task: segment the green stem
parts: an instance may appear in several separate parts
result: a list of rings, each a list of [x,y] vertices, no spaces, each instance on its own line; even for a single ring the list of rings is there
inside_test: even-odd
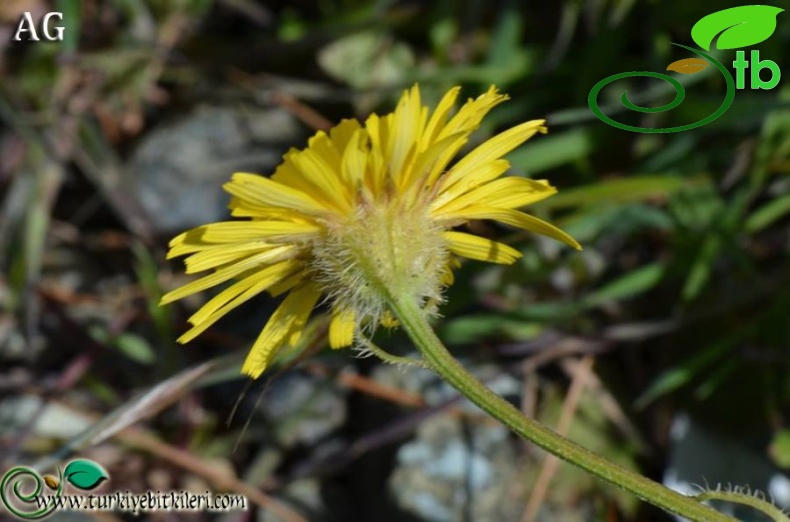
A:
[[[630,492],[654,505],[693,521],[718,522],[731,522],[735,520],[691,498],[669,489],[660,484],[610,461],[557,434],[536,421],[526,416],[512,405],[490,390],[472,375],[449,353],[428,323],[423,312],[411,298],[389,294],[388,299],[391,309],[407,333],[436,373],[479,407],[503,423],[519,435],[554,455]]]
[[[387,352],[374,343],[369,339],[363,335],[359,335],[359,340],[364,347],[384,362],[397,365],[406,365],[427,368],[429,367],[425,361],[394,355]]]

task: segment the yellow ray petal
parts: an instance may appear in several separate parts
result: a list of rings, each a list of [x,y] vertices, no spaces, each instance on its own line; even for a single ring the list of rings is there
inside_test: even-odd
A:
[[[420,109],[419,120],[417,124],[419,130],[417,139],[415,141],[415,152],[422,152],[427,147],[422,145],[424,142],[422,138],[426,124],[427,120],[428,120],[429,110],[427,106],[422,106]]]
[[[299,219],[293,216],[287,216],[291,218],[286,221],[265,220],[271,224],[265,225],[259,225],[263,220],[223,222],[199,226],[175,237],[169,244],[171,248],[167,254],[167,259],[206,250],[227,248],[236,243],[252,244],[262,242],[264,237],[274,237],[284,235],[301,237],[305,234],[312,234],[322,229],[312,222]],[[240,240],[240,233],[245,239]],[[231,235],[225,236],[227,230]],[[294,223],[290,225],[282,223]]]
[[[225,244],[246,243],[260,241],[267,237],[272,238],[279,236],[297,236],[301,237],[317,233],[321,228],[313,223],[295,220],[285,221],[268,220],[264,221],[237,221],[219,222],[201,226],[176,236],[170,243],[171,248],[167,255],[168,259],[183,255],[201,251]]]
[[[185,273],[191,274],[209,269],[218,267],[225,264],[236,261],[251,254],[256,251],[262,251],[282,245],[275,245],[259,241],[252,241],[247,243],[213,244],[190,256],[184,260],[186,267]]]
[[[365,184],[371,193],[376,194],[380,194],[385,184],[386,169],[385,158],[385,145],[388,139],[388,133],[389,129],[386,117],[380,117],[376,114],[372,114],[365,120],[365,127],[370,140],[370,147],[368,161],[368,166],[365,179]]]
[[[290,159],[299,171],[303,179],[308,181],[312,188],[309,192],[314,199],[326,205],[345,213],[350,212],[350,187],[342,183],[339,170],[335,169],[315,149],[307,149],[291,156]],[[339,169],[340,165],[338,157],[337,167]]]
[[[468,191],[491,181],[506,173],[510,166],[509,162],[503,159],[499,159],[491,162],[482,167],[473,174],[464,179],[460,180],[451,187],[438,194],[431,204],[431,209],[438,209],[457,198]],[[442,185],[445,183],[440,179],[438,183]]]
[[[207,302],[187,320],[191,323],[196,325],[205,321],[215,321],[212,317],[220,308],[224,308],[229,302],[233,295],[241,293],[240,291],[224,293],[235,286],[240,285],[241,290],[250,289],[253,295],[264,291],[288,277],[303,267],[302,263],[295,260],[285,260],[255,271],[232,286],[222,291]],[[234,302],[233,307],[238,306],[242,301]]]
[[[301,173],[292,160],[293,156],[299,154],[300,150],[292,147],[283,157],[283,162],[275,169],[275,173],[271,175],[271,180],[306,194],[310,194],[313,188],[309,182],[302,177]]]
[[[499,94],[494,86],[491,86],[487,92],[474,99],[469,99],[449,121],[438,135],[436,139],[442,139],[451,134],[461,131],[470,132],[476,129],[484,117],[492,108],[508,99],[506,95]]]
[[[236,263],[223,268],[210,275],[202,277],[170,292],[164,295],[160,301],[160,305],[169,303],[224,282],[250,269],[265,263],[275,260],[277,257],[287,255],[290,251],[296,250],[294,246],[287,245],[280,247],[274,248],[258,254],[253,255]]]
[[[409,172],[408,165],[415,152],[417,143],[421,134],[420,122],[422,110],[419,88],[416,84],[409,90],[404,93],[393,115],[392,130],[389,136],[387,147],[389,162],[389,169],[396,186],[401,189],[407,185],[409,180]]]
[[[170,249],[166,255],[166,259],[170,259],[184,255],[202,251],[217,246],[215,243],[208,243],[202,240],[203,231],[200,227],[184,233],[170,241]]]
[[[232,221],[215,223],[203,226],[203,232],[202,240],[208,243],[231,243],[252,241],[281,236],[301,236],[317,234],[322,229],[317,224],[308,222],[267,220],[256,220],[254,221]]]
[[[241,199],[248,200],[256,205],[271,206],[292,209],[312,215],[327,213],[328,209],[307,193],[260,175],[245,173],[234,173],[231,181],[223,185],[224,189],[229,193]]]
[[[473,206],[445,218],[484,219],[489,219],[498,221],[519,228],[527,230],[559,240],[578,250],[582,250],[581,245],[573,238],[565,232],[558,228],[536,217],[511,209],[506,209],[486,208]]]
[[[525,206],[541,200],[556,193],[556,188],[549,185],[546,180],[534,180],[511,176],[487,183],[452,200],[440,208],[432,211],[432,215],[440,218],[443,213],[452,213],[474,204],[489,208],[516,208]]]
[[[341,171],[344,179],[349,185],[352,190],[356,191],[359,187],[360,183],[364,181],[368,158],[367,150],[368,136],[364,129],[358,129],[353,134],[344,150],[341,166]]]
[[[186,243],[202,243],[203,226],[199,226],[179,234],[169,241],[168,245],[172,248]]]
[[[283,342],[290,335],[294,329],[299,328],[305,324],[321,293],[310,284],[291,291],[272,315],[251,349],[242,367],[242,373],[256,379],[264,372]]]
[[[332,311],[332,317],[329,328],[329,343],[331,348],[337,349],[346,347],[353,344],[356,324],[354,310],[342,309],[334,307]]]
[[[276,297],[290,290],[300,284],[308,274],[308,271],[302,270],[287,277],[268,288],[268,292],[272,297]]]
[[[276,207],[256,205],[246,201],[240,200],[236,197],[232,197],[229,207],[231,210],[231,216],[236,217],[248,217],[262,219],[302,221],[313,222],[316,218],[307,214],[290,209]]]
[[[178,342],[183,344],[190,341],[232,310],[236,308],[254,296],[259,294],[292,272],[300,268],[300,265],[293,261],[284,261],[261,270],[241,280],[222,291],[207,302],[194,314],[189,318],[189,322],[195,326],[179,337]]]
[[[308,140],[308,148],[318,154],[320,157],[332,171],[334,173],[339,172],[341,157],[341,152],[336,148],[336,144],[332,141],[329,135],[321,130]]]
[[[419,154],[412,169],[412,179],[415,183],[414,189],[418,190],[422,190],[424,186],[431,187],[449,162],[467,142],[467,133],[456,133],[432,144],[425,150]]]
[[[346,148],[350,142],[352,137],[361,127],[360,123],[355,119],[343,119],[339,124],[330,129],[330,137],[336,149],[341,156],[344,154]]]
[[[442,234],[448,242],[448,246],[449,250],[457,255],[471,259],[504,264],[511,264],[516,260],[522,256],[522,254],[508,245],[470,234],[452,231],[447,231]]]
[[[341,211],[347,206],[343,203],[346,190],[339,175],[340,171],[341,156],[328,137],[323,131],[319,131],[316,135],[310,138],[307,149],[290,151],[284,159],[289,168],[278,169],[278,179],[288,179],[288,184],[309,195],[321,204]]]
[[[442,189],[446,190],[461,179],[471,175],[485,165],[502,157],[533,136],[538,132],[546,132],[544,125],[545,120],[532,120],[516,126],[505,131],[487,140],[468,154],[456,164],[442,181]]]
[[[427,149],[431,144],[435,142],[438,135],[443,129],[446,123],[450,111],[453,107],[461,88],[457,86],[449,90],[443,97],[437,105],[432,114],[425,128],[422,138],[421,150]]]

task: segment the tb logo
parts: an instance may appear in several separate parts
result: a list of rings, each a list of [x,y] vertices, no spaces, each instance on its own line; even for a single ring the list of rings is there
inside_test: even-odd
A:
[[[740,50],[736,52],[736,59],[733,63],[733,66],[736,70],[736,89],[745,89],[745,70],[751,67],[751,89],[773,89],[779,83],[781,76],[781,72],[777,63],[771,60],[760,60],[759,50],[751,50],[750,62],[745,59],[745,51]],[[769,80],[765,81],[761,78],[760,71],[764,69],[768,69],[771,75]]]
[[[691,28],[691,38],[702,50],[675,43],[672,44],[689,51],[698,56],[678,60],[668,65],[666,70],[682,74],[696,74],[713,65],[722,76],[726,86],[724,100],[715,112],[695,122],[663,128],[642,127],[619,122],[603,112],[598,103],[598,94],[608,84],[625,78],[646,77],[658,79],[668,83],[675,91],[675,98],[667,104],[657,107],[646,107],[635,104],[628,99],[628,91],[624,91],[620,97],[621,104],[627,109],[640,113],[658,113],[668,111],[680,105],[685,98],[685,88],[677,78],[666,74],[648,71],[625,72],[609,76],[595,84],[588,94],[588,103],[593,113],[604,122],[619,129],[644,133],[668,133],[686,131],[708,124],[723,115],[733,102],[736,90],[748,88],[766,90],[777,87],[782,74],[777,63],[767,59],[761,60],[759,50],[751,50],[748,61],[746,50],[738,50],[732,65],[735,70],[735,78],[723,64],[707,53],[714,46],[721,50],[740,49],[761,43],[769,38],[777,28],[777,16],[785,9],[768,5],[746,5],[717,11],[702,18]],[[768,78],[761,74],[761,70],[771,74]]]
[[[51,21],[54,17],[61,22],[64,15],[60,12],[51,12],[43,16],[40,22],[40,28],[44,38],[48,41],[63,41],[64,27],[58,26],[51,27]],[[38,41],[40,40],[36,30],[36,25],[30,12],[24,12],[17,26],[13,39],[15,41],[20,41],[24,39],[30,41]],[[54,29],[54,35],[49,32]]]

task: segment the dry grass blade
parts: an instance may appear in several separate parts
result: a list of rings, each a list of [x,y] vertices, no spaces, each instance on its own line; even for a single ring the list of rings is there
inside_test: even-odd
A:
[[[229,365],[238,366],[238,357],[228,356],[202,363],[160,383],[115,411],[99,420],[88,430],[71,441],[57,452],[44,458],[34,465],[35,469],[44,469],[52,467],[69,455],[96,445],[111,438],[115,438],[127,445],[153,454],[203,478],[221,490],[237,492],[244,495],[257,505],[272,512],[285,522],[306,522],[303,517],[286,506],[278,502],[254,487],[244,483],[231,474],[220,471],[214,466],[184,450],[176,448],[157,439],[155,435],[132,425],[161,411],[174,403],[215,374],[225,372]],[[88,418],[92,414],[82,413]]]
[[[133,192],[130,187],[129,176],[124,173],[122,164],[96,125],[89,122],[82,122],[80,146],[75,152],[75,160],[92,182],[98,187],[105,197],[107,202],[124,222],[128,229],[145,242],[150,242],[153,234],[152,226],[142,205],[138,200],[132,197]]]
[[[562,408],[556,431],[563,436],[567,435],[583,392],[591,375],[594,359],[592,355],[585,355],[574,368],[572,382]],[[544,499],[560,461],[555,456],[547,455],[544,461],[522,518],[522,522],[534,522],[541,504]]]
[[[214,464],[199,458],[185,450],[173,446],[161,441],[152,432],[136,427],[127,427],[119,430],[115,429],[111,433],[106,430],[100,433],[108,438],[112,437],[127,446],[146,452],[170,463],[181,469],[195,474],[214,486],[217,490],[242,494],[259,507],[269,510],[285,522],[307,522],[301,515],[254,487],[241,481],[234,474],[224,471]],[[33,469],[44,469],[53,467],[58,462],[79,449],[86,448],[91,445],[84,442],[93,440],[84,436],[79,438],[81,444],[72,443],[55,455],[50,456],[35,464]],[[192,370],[182,377],[196,377],[197,372],[204,369],[207,363]],[[75,412],[87,418],[92,418],[92,414],[84,412]],[[89,434],[93,434],[95,430],[91,430]],[[102,426],[102,421],[97,422]],[[120,426],[114,425],[114,429]]]
[[[332,127],[332,122],[311,107],[302,102],[296,97],[288,93],[283,90],[267,88],[262,96],[266,102],[279,106],[289,112],[313,130],[322,130],[326,131]],[[243,87],[251,92],[257,92],[261,90],[260,82],[253,76],[247,74],[239,70],[235,69],[230,72],[230,77]]]
[[[131,425],[144,419],[149,418],[181,399],[184,395],[196,387],[199,380],[211,373],[222,371],[229,361],[237,362],[231,357],[225,357],[206,362],[182,372],[158,384],[146,392],[135,398],[99,420],[88,430],[71,440],[58,451],[42,459],[36,466],[43,469],[54,465],[60,460],[75,452],[80,451],[104,441]]]
[[[216,489],[222,491],[233,491],[245,496],[261,508],[269,510],[285,522],[308,522],[302,516],[285,505],[267,495],[255,487],[241,481],[233,474],[226,472],[212,464],[199,458],[187,451],[162,442],[152,434],[137,428],[128,428],[117,434],[116,438],[129,446],[142,450],[161,458],[185,470],[196,474],[213,484]]]
[[[334,377],[338,384],[371,396],[404,406],[420,408],[426,406],[425,400],[420,396],[401,389],[383,385],[370,378],[351,372],[341,371]],[[312,374],[324,378],[330,377],[330,372],[324,367],[317,364],[311,364],[307,366],[307,371]]]

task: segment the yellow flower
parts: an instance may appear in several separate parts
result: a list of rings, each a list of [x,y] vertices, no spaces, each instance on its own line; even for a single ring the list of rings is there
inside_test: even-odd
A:
[[[534,120],[515,126],[487,140],[451,166],[452,161],[488,112],[507,98],[492,87],[483,95],[467,101],[454,115],[450,115],[460,88],[451,89],[431,113],[421,102],[417,85],[404,93],[395,111],[385,116],[370,115],[363,125],[355,120],[345,120],[327,132],[318,132],[303,150],[291,149],[271,177],[237,172],[223,188],[233,196],[230,206],[234,217],[247,219],[208,224],[181,234],[171,241],[168,258],[186,255],[186,273],[214,271],[163,296],[162,305],[231,280],[236,281],[205,303],[188,321],[194,326],[177,340],[182,343],[190,341],[237,306],[265,290],[274,297],[288,292],[257,338],[241,371],[257,379],[283,345],[294,346],[313,309],[323,297],[331,308],[329,342],[332,348],[350,347],[365,327],[397,324],[386,306],[386,295],[409,295],[428,313],[441,301],[444,287],[452,283],[452,271],[460,257],[510,265],[522,255],[510,246],[465,232],[451,230],[472,220],[488,219],[555,238],[579,249],[578,242],[554,226],[516,209],[548,197],[557,191],[545,181],[503,175],[510,167],[502,157],[538,132],[545,133],[544,120]]]

